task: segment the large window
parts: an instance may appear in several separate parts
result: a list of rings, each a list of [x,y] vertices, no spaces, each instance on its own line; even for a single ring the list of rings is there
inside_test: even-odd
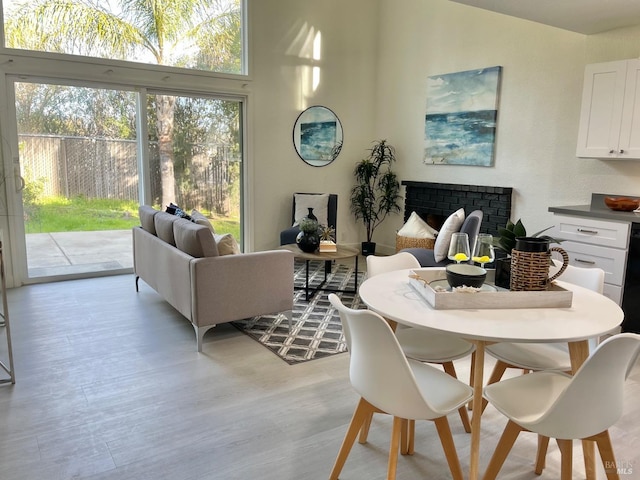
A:
[[[2,0],[4,17],[5,45],[10,48],[23,49],[147,63],[234,74],[245,74],[243,23],[243,0],[174,0],[168,1],[92,0]]]

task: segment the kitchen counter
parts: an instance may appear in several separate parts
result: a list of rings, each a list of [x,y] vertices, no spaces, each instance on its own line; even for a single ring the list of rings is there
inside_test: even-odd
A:
[[[608,208],[604,203],[604,196],[622,196],[611,194],[596,194],[592,194],[591,204],[584,205],[548,207],[548,211],[556,214],[575,215],[591,218],[598,218],[606,220],[621,221],[632,223],[640,223],[640,213],[619,211],[615,211]]]

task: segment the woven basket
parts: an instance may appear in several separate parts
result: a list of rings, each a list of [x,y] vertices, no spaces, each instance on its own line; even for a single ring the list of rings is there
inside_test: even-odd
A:
[[[435,239],[431,238],[418,238],[396,235],[396,253],[405,248],[420,248],[433,249],[435,244]]]

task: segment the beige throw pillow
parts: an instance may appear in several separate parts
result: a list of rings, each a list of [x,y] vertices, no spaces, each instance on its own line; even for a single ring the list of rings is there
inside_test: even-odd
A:
[[[213,226],[209,219],[203,214],[194,208],[191,213],[191,218],[194,223],[208,227],[211,231],[212,233],[216,233]]]
[[[329,194],[295,194],[295,221],[293,226],[297,226],[302,218],[308,215],[308,208],[313,208],[313,213],[317,218],[320,225],[328,226],[328,208]]]
[[[213,236],[216,243],[219,255],[221,256],[233,254],[237,254],[241,253],[239,246],[237,242],[233,236],[229,233],[219,235],[214,233]]]
[[[429,225],[414,211],[410,216],[401,229],[396,233],[400,236],[414,238],[436,238],[437,230],[434,229]]]
[[[463,208],[461,208],[450,215],[445,221],[436,238],[434,249],[434,258],[436,262],[442,262],[447,256],[452,234],[459,231],[465,219],[465,213]]]

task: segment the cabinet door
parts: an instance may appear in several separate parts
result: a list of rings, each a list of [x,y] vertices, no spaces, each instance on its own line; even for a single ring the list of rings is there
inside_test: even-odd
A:
[[[640,61],[636,60],[629,60],[627,63],[627,70],[625,87],[624,102],[618,151],[619,158],[640,158]]]
[[[579,133],[576,153],[578,157],[607,158],[616,158],[618,149],[624,99],[627,65],[627,60],[587,65],[585,72]]]

